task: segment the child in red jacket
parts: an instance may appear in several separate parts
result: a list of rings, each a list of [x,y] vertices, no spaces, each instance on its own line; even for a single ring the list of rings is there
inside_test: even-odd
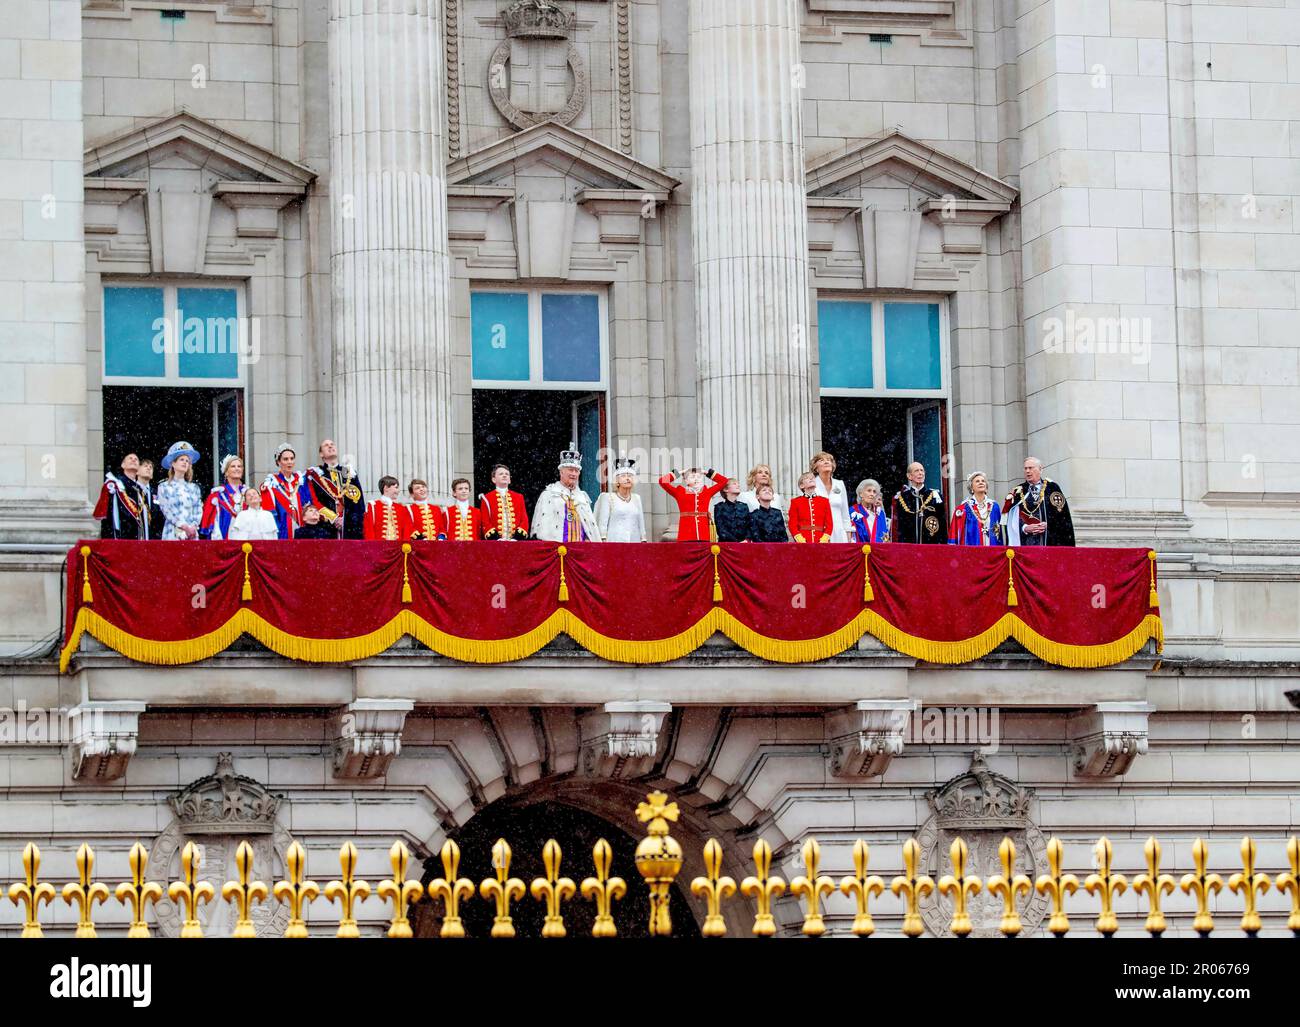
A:
[[[676,500],[679,510],[678,541],[711,541],[710,500],[728,484],[728,477],[715,473],[713,469],[703,472],[698,468],[689,468],[682,477],[683,484],[675,484],[678,474],[674,469],[659,479],[659,485]],[[706,477],[713,481],[710,486],[704,487],[703,482]]]
[[[826,543],[831,541],[833,518],[829,499],[816,493],[816,476],[811,472],[805,472],[799,479],[799,488],[802,494],[790,500],[788,514],[790,533],[796,543]]]

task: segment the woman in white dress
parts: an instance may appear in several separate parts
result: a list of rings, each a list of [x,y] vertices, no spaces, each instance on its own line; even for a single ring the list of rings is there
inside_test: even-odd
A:
[[[832,531],[831,542],[850,542],[855,540],[856,533],[851,522],[848,495],[843,481],[833,477],[837,462],[830,453],[822,451],[814,454],[809,463],[809,468],[816,476],[816,493],[828,499],[832,510]]]
[[[646,542],[645,521],[640,497],[634,491],[636,476],[634,461],[620,459],[616,464],[614,475],[615,491],[602,493],[597,499],[594,514],[602,539],[608,542]]]
[[[784,505],[782,497],[775,491],[771,467],[765,464],[757,464],[749,473],[747,477],[746,489],[739,494],[738,501],[745,503],[751,511],[758,509],[760,505],[757,496],[757,490],[765,485],[773,488],[773,496],[770,506],[784,512]]]

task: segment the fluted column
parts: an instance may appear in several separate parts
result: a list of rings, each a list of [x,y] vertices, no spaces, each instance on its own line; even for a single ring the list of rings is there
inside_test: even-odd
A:
[[[435,491],[446,488],[450,476],[452,443],[448,244],[446,222],[445,143],[443,135],[443,43],[437,0],[331,0],[329,30],[330,83],[333,337],[333,435],[343,454],[353,454],[368,492],[380,474],[427,477]]]
[[[699,439],[707,460],[728,474],[742,474],[758,461],[772,464],[779,492],[789,496],[810,455],[812,403],[808,343],[808,259],[806,243],[804,153],[798,88],[800,4],[793,0],[690,0],[690,91],[692,118],[692,220],[695,263]]]

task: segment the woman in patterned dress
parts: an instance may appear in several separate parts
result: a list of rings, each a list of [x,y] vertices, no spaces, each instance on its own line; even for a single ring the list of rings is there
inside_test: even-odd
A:
[[[199,528],[202,522],[203,502],[199,486],[193,480],[193,465],[201,456],[188,442],[182,441],[173,444],[161,463],[169,478],[158,486],[157,495],[158,505],[164,514],[165,522],[161,538],[165,540],[189,540],[198,538]]]

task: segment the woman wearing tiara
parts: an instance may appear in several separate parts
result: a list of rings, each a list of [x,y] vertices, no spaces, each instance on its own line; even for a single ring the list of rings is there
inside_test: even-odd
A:
[[[613,491],[603,493],[598,497],[594,513],[601,537],[606,542],[646,542],[646,529],[641,499],[634,489],[636,478],[635,461],[619,458],[616,463],[613,478],[615,487]]]
[[[1003,545],[1000,505],[989,500],[987,476],[981,472],[975,472],[967,477],[968,498],[956,508],[950,522],[949,531],[950,544],[963,545]]]
[[[238,455],[228,454],[219,462],[223,483],[211,489],[205,501],[198,537],[205,539],[220,540],[230,538],[230,529],[233,522],[244,509],[245,494],[249,488],[244,483],[244,463]]]

